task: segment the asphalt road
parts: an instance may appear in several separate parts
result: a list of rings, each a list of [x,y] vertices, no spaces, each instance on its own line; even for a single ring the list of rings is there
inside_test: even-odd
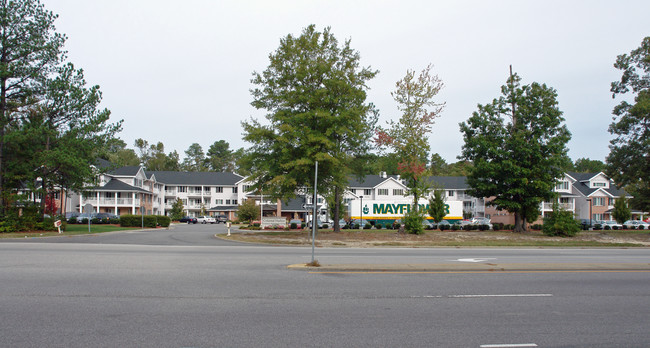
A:
[[[488,347],[493,346],[528,347],[649,347],[650,273],[645,271],[623,272],[571,272],[381,273],[318,273],[286,269],[288,264],[310,261],[312,248],[252,246],[221,241],[212,237],[224,225],[177,226],[171,230],[103,234],[90,237],[33,239],[0,242],[0,347],[231,347],[248,346],[271,347],[307,346],[322,347]],[[558,262],[650,262],[650,249],[316,249],[316,258],[327,263],[413,263],[438,262],[454,264],[490,257],[490,262],[535,262],[552,260]]]

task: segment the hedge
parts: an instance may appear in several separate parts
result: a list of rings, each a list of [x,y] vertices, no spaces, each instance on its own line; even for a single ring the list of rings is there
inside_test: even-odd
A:
[[[125,227],[141,227],[144,221],[144,227],[151,228],[156,228],[158,225],[162,227],[167,227],[170,225],[171,221],[170,217],[166,216],[156,215],[145,215],[144,217],[140,215],[120,215],[120,226]]]

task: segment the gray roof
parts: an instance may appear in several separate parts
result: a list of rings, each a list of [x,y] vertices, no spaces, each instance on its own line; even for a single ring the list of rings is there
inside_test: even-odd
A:
[[[572,186],[585,196],[588,196],[600,189],[606,192],[615,197],[623,195],[628,196],[624,189],[616,187],[615,183],[610,180],[610,188],[592,188],[588,186],[584,183],[601,173],[583,173],[567,172],[566,174],[577,180]]]
[[[466,181],[466,177],[462,176],[432,176],[427,180],[432,181],[442,188],[461,190],[469,189],[469,186]],[[391,178],[397,180],[397,176],[393,175],[388,175],[386,178],[379,175],[368,175],[360,179],[356,178],[351,178],[349,182],[349,188],[373,188]]]
[[[145,190],[137,187],[132,186],[121,181],[116,179],[111,179],[108,183],[101,187],[97,187],[92,189],[94,191],[109,191],[113,192],[117,191],[126,192],[137,192],[151,194],[151,192]]]
[[[135,176],[141,168],[140,166],[123,166],[125,167],[120,167],[110,171],[109,174],[115,175],[118,176]]]
[[[233,186],[243,179],[243,177],[233,173],[223,172],[187,172],[165,171],[152,171],[147,173],[155,176],[157,181],[169,185],[186,185],[190,186],[194,185],[219,186]]]

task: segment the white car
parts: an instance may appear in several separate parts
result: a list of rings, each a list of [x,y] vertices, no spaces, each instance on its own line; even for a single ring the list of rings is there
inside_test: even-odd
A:
[[[197,223],[201,223],[204,224],[209,223],[214,224],[216,223],[216,219],[214,217],[208,216],[200,216],[198,217],[197,218]]]
[[[650,224],[647,223],[643,221],[637,220],[629,220],[623,223],[624,228],[629,229],[642,229],[646,230],[650,228]]]
[[[617,223],[615,220],[609,220],[605,221],[602,221],[602,225],[603,229],[622,229],[622,225]],[[610,228],[607,228],[608,227]]]

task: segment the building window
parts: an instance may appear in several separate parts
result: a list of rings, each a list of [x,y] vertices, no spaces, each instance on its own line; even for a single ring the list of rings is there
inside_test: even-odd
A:
[[[226,200],[226,205],[230,205],[231,204],[231,200],[229,199]]]
[[[215,187],[215,193],[223,193],[223,187]]]
[[[211,190],[210,187],[204,187],[204,189],[205,193],[209,194]]]
[[[403,189],[393,189],[393,195],[396,196],[403,196]]]
[[[238,187],[233,187],[232,189],[232,193],[238,193]]]
[[[388,194],[388,189],[378,189],[378,195],[387,196]]]
[[[183,193],[187,192],[187,187],[185,186],[179,186],[178,188],[178,192],[182,192]]]
[[[592,198],[593,204],[593,206],[604,206],[605,204],[605,197],[594,197]]]
[[[372,194],[372,189],[364,189],[364,195],[369,196]]]
[[[448,197],[453,197],[454,195],[454,191],[450,191],[452,190],[446,192],[448,192]]]
[[[223,199],[216,199],[215,202],[215,204],[219,205],[223,204]]]
[[[569,182],[567,181],[563,181],[556,184],[556,190],[569,190]]]
[[[591,186],[596,187],[605,187],[608,185],[604,182],[595,182],[591,184],[593,185]]]
[[[603,220],[603,214],[593,214],[593,220]]]

